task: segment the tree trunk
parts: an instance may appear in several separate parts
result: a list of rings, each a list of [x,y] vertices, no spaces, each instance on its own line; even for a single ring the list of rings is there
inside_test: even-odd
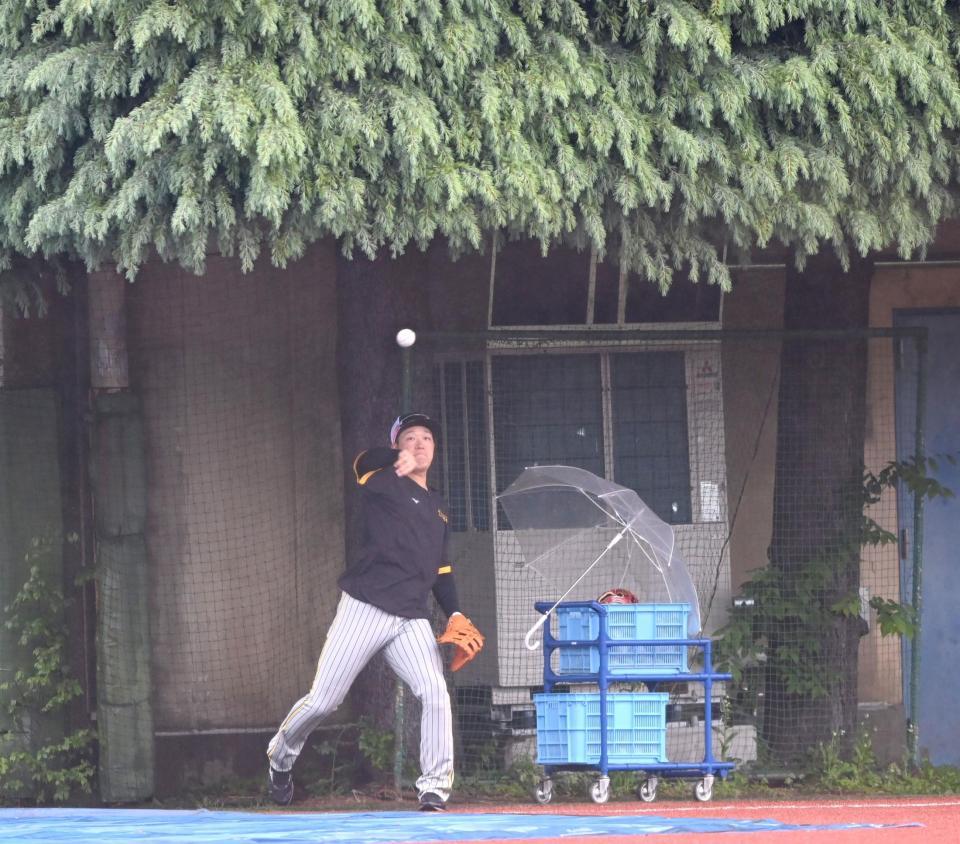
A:
[[[388,446],[390,424],[401,410],[402,390],[401,355],[395,341],[395,332],[404,327],[420,328],[425,310],[423,286],[416,281],[424,275],[425,256],[414,250],[402,259],[392,260],[385,256],[373,261],[358,257],[352,260],[339,257],[337,269],[338,303],[338,359],[344,461],[347,469],[345,481],[345,538],[348,566],[359,550],[361,539],[359,498],[352,468],[353,459],[360,451],[375,446]],[[393,729],[395,706],[395,679],[382,658],[375,658],[359,675],[350,692],[350,702],[354,713],[384,732]],[[378,773],[367,769],[360,778],[365,779]]]
[[[773,527],[770,564],[779,577],[780,610],[760,608],[769,624],[767,676],[762,734],[769,752],[778,761],[792,761],[837,735],[844,744],[851,739],[856,725],[858,644],[864,625],[858,615],[840,614],[833,608],[844,599],[850,608],[859,586],[866,381],[866,338],[853,334],[848,338],[801,338],[784,342],[782,353]],[[864,329],[867,324],[872,261],[854,257],[849,273],[844,273],[832,251],[810,260],[802,273],[790,263],[786,272],[785,329]]]
[[[389,426],[403,407],[402,356],[394,338],[398,330],[409,326],[421,335],[412,350],[412,408],[436,416],[431,356],[422,336],[433,329],[474,331],[485,327],[490,255],[474,254],[451,262],[445,243],[437,242],[425,253],[414,249],[395,259],[384,255],[375,260],[339,258],[337,270],[339,387],[342,419],[342,441],[347,473],[345,480],[345,536],[348,561],[355,558],[361,544],[359,498],[351,463],[358,452],[369,447],[388,445]],[[384,660],[377,658],[361,673],[351,691],[350,701],[355,716],[365,718],[383,731],[394,727],[396,682]],[[415,739],[420,724],[416,701],[407,694],[404,717],[408,759],[416,760]],[[442,478],[435,466],[430,476],[430,484],[440,487]]]

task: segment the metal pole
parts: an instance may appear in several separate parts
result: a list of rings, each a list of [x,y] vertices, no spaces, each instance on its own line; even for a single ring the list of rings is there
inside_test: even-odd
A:
[[[130,382],[125,299],[128,282],[113,266],[89,274],[87,291],[93,448],[91,452],[93,521],[96,579],[96,675],[100,694],[97,701],[97,728],[99,740],[98,777],[100,796],[105,803],[139,802],[155,795],[152,677],[150,669],[150,635],[145,513],[147,508],[146,453],[142,404]],[[129,724],[139,727],[131,733]]]
[[[919,744],[918,740],[920,651],[921,639],[923,521],[924,498],[921,493],[914,492],[913,515],[912,588],[911,603],[914,612],[916,628],[911,643],[911,654],[909,695],[910,715],[907,725],[908,756],[914,768],[919,765]],[[915,458],[918,462],[925,457],[925,434],[926,372],[927,341],[925,333],[916,338],[917,360],[917,389],[915,445]]]
[[[402,383],[401,412],[406,413],[411,412],[412,406],[411,364],[412,346],[401,348],[402,372]]]
[[[395,746],[394,761],[394,788],[399,796],[402,792],[403,784],[402,780],[405,757],[405,744],[404,740],[405,724],[405,688],[403,682],[397,677],[395,685],[395,712],[394,735]],[[411,362],[411,346],[401,347],[401,363],[402,367],[401,386],[401,413],[410,412],[412,405]]]

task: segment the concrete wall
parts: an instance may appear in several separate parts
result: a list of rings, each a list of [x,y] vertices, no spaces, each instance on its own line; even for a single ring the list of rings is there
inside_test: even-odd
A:
[[[780,347],[777,340],[759,339],[725,342],[722,353],[728,508],[730,523],[730,575],[733,595],[737,595],[752,570],[766,565],[772,530],[774,473],[776,452]],[[723,324],[724,329],[778,329],[783,324],[784,270],[777,268],[742,270],[735,274],[732,292],[724,297]]]
[[[12,602],[29,577],[31,566],[38,566],[45,580],[54,588],[61,588],[63,575],[58,428],[58,404],[56,392],[50,388],[0,391],[0,611]],[[62,734],[62,712],[47,717],[31,708],[26,714],[23,732],[7,713],[6,707],[16,696],[16,689],[0,692],[0,754],[38,750]],[[33,671],[34,659],[29,649],[19,645],[20,631],[0,624],[0,682],[12,683],[17,670]],[[30,795],[33,789],[28,785],[24,793]],[[0,612],[3,621],[7,621],[7,613]]]
[[[334,582],[344,566],[342,467],[336,358],[335,253],[332,243],[312,247],[307,257],[281,271],[262,260],[251,273],[241,274],[237,260],[210,257],[205,275],[198,278],[173,265],[147,264],[127,293],[132,386],[143,398],[149,487],[147,536],[150,570],[155,719],[159,732],[275,725],[311,682],[316,659],[339,596]]]

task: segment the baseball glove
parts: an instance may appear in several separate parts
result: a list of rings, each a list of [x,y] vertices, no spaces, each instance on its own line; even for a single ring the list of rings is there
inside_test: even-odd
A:
[[[445,632],[436,640],[441,644],[454,644],[455,652],[450,666],[452,671],[457,671],[474,658],[482,649],[484,642],[484,637],[468,618],[460,613],[450,616]]]
[[[639,603],[638,598],[629,590],[621,588],[616,588],[607,591],[600,596],[597,601],[602,604],[634,604]]]

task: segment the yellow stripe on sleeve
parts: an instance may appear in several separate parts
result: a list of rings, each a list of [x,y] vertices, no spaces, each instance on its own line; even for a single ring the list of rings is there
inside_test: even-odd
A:
[[[448,574],[452,573],[452,565],[448,565],[438,568],[438,574]]]
[[[362,486],[375,474],[381,470],[380,468],[368,472],[361,476],[359,473],[359,463],[361,459],[367,452],[363,451],[356,456],[353,462],[353,470],[358,484]]]
[[[381,470],[379,469],[375,469],[365,474],[361,477],[358,477],[358,484],[362,486],[374,475]]]

